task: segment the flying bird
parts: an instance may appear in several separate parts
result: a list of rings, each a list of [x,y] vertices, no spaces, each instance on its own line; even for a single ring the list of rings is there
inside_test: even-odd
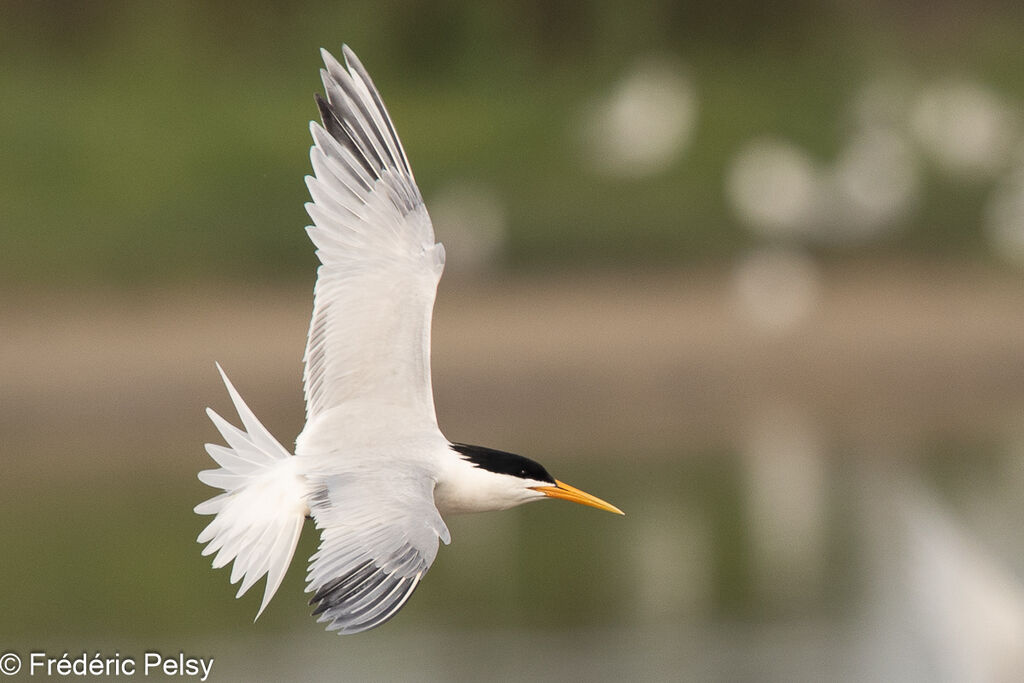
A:
[[[553,478],[540,463],[513,453],[448,441],[437,426],[430,377],[430,332],[433,303],[445,260],[405,153],[377,89],[353,51],[343,45],[344,66],[324,49],[321,75],[327,98],[315,95],[323,125],[311,122],[313,175],[305,178],[312,200],[305,206],[314,224],[306,229],[319,259],[312,317],[304,357],[305,424],[291,454],[258,420],[217,364],[242,425],[239,429],[208,408],[207,413],[228,445],[206,444],[206,450],[220,467],[198,473],[200,481],[223,492],[193,508],[199,515],[216,515],[197,538],[217,569],[233,561],[230,579],[240,597],[266,574],[267,580],[257,619],[276,592],[291,561],[305,520],[311,517],[320,533],[320,546],[310,559],[306,581],[317,620],[343,635],[382,625],[404,605],[435,559],[440,541],[451,542],[444,515],[504,509],[547,498],[562,499],[621,514],[617,507]]]

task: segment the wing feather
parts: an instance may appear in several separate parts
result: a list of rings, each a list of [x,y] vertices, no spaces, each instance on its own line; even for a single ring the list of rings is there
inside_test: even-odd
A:
[[[368,478],[364,475],[328,475],[315,483],[311,512],[321,533],[321,546],[311,559],[306,590],[314,594],[309,604],[316,606],[313,613],[328,629],[343,634],[360,632],[377,626],[393,616],[406,602],[436,557],[440,540],[450,541],[449,533],[434,504],[429,477],[421,476]]]
[[[310,156],[314,176],[306,179],[312,200],[306,208],[314,224],[306,229],[321,261],[314,292],[314,308],[305,354],[306,426],[295,445],[310,489],[309,509],[321,534],[321,545],[310,561],[307,584],[318,620],[339,633],[353,633],[373,628],[393,616],[409,598],[435,558],[440,541],[449,542],[449,533],[433,501],[434,472],[430,452],[445,440],[436,427],[429,367],[431,313],[444,259],[404,151],[376,88],[352,52],[344,47],[345,66],[324,50],[323,79],[326,97],[316,97],[323,124],[311,123],[312,145]]]
[[[304,359],[307,426],[296,447],[299,452],[304,442],[322,435],[322,430],[346,430],[356,418],[381,406],[408,426],[436,426],[429,368],[430,321],[437,284],[443,269],[444,251],[434,240],[433,229],[401,144],[376,88],[357,59],[346,46],[344,52],[346,67],[322,50],[325,66],[321,73],[327,98],[316,97],[323,124],[311,123],[313,146],[310,154],[314,175],[306,179],[312,200],[306,208],[314,224],[307,229],[321,262],[314,294],[314,307]]]

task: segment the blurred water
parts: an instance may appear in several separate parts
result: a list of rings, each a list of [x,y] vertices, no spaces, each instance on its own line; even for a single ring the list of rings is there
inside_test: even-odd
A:
[[[47,500],[25,531],[4,529],[9,549],[2,635],[3,649],[140,654],[150,650],[216,657],[215,680],[285,679],[550,680],[699,680],[1012,681],[1024,674],[1024,590],[1020,578],[1024,534],[1004,524],[1024,510],[1020,476],[1024,461],[1011,444],[966,444],[939,457],[890,451],[845,453],[790,414],[754,427],[744,451],[688,455],[672,462],[639,453],[629,462],[603,457],[591,468],[585,454],[565,458],[558,471],[625,508],[625,519],[563,504],[540,504],[519,511],[450,520],[454,544],[442,551],[428,578],[396,619],[371,634],[342,638],[324,632],[307,614],[299,560],[266,614],[253,625],[257,596],[234,602],[225,571],[208,570],[192,539],[200,524],[186,514],[195,492],[181,485],[157,498],[90,485],[83,501]],[[947,477],[943,470],[983,461],[969,476]],[[307,532],[297,557],[309,555],[315,539]]]
[[[260,590],[235,601],[227,570],[213,571],[194,540],[203,523],[190,509],[210,493],[194,476],[209,464],[200,444],[215,437],[201,409],[227,407],[212,361],[221,359],[254,409],[286,444],[302,422],[299,362],[309,292],[233,292],[191,300],[178,293],[3,306],[9,332],[0,342],[4,476],[0,481],[4,592],[0,592],[0,650],[140,655],[149,650],[215,657],[214,680],[291,679],[543,680],[1012,681],[1024,676],[1024,421],[1021,292],[1012,274],[867,270],[854,274],[823,268],[812,305],[785,327],[763,329],[745,318],[730,274],[679,273],[484,282],[453,280],[437,311],[434,371],[440,420],[450,437],[507,448],[538,458],[556,476],[621,506],[626,518],[558,502],[449,520],[453,537],[406,608],[382,629],[354,637],[328,635],[310,617],[301,579],[316,536],[307,528],[291,571],[265,614],[253,625]]]

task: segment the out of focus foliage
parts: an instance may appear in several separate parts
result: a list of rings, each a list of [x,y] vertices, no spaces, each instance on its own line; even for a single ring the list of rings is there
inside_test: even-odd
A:
[[[321,45],[337,52],[344,41],[356,50],[383,92],[429,204],[446,217],[437,234],[457,256],[463,231],[470,253],[474,222],[488,223],[487,257],[515,266],[707,261],[766,240],[800,241],[826,253],[884,249],[988,255],[1024,244],[1021,102],[1024,98],[1024,9],[1016,2],[752,2],[748,0],[634,3],[531,0],[507,2],[24,2],[0,6],[0,122],[0,280],[9,284],[138,283],[205,278],[310,278],[313,253],[303,235],[308,136]],[[836,224],[855,227],[854,238],[820,238]],[[964,141],[968,151],[940,149],[947,140]],[[849,146],[880,131],[873,148]],[[782,146],[780,158],[756,154]],[[867,218],[846,219],[866,204]]]

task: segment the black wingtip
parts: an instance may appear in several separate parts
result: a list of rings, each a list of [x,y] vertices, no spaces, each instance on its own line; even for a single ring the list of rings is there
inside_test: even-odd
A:
[[[329,104],[320,93],[315,93],[314,98],[318,108],[323,125],[333,137],[337,137],[332,130],[332,126],[337,127],[337,120]]]
[[[345,113],[339,113],[330,102],[319,93],[315,93],[314,97],[322,120],[323,126],[331,137],[350,151],[354,159],[358,162],[371,178],[379,179],[381,175],[380,168],[382,164],[378,157],[372,164],[367,155],[372,153],[372,148],[360,144],[354,134],[347,129],[342,121]],[[370,152],[364,151],[369,148]]]

